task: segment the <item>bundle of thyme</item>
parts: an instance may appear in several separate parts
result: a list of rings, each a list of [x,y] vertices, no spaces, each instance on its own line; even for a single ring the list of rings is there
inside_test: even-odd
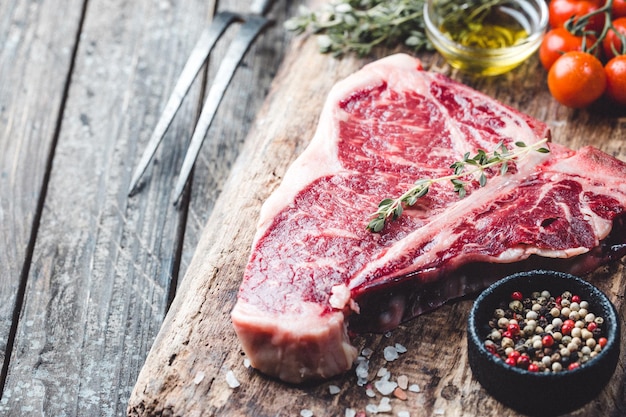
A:
[[[360,56],[365,56],[371,53],[372,49],[377,46],[393,47],[403,44],[415,51],[433,49],[424,32],[423,11],[425,0],[345,0],[334,1],[324,6],[318,11],[312,11],[304,6],[300,7],[298,15],[285,22],[285,29],[299,33],[310,31],[318,35],[318,44],[322,53],[329,53],[337,57],[349,53],[355,53]]]
[[[511,151],[502,142],[493,152],[488,153],[483,150],[478,150],[475,156],[470,156],[469,152],[465,154],[462,160],[454,162],[450,167],[454,173],[447,176],[436,178],[421,179],[415,182],[413,187],[398,198],[385,198],[379,203],[377,211],[373,215],[366,229],[376,233],[382,231],[388,221],[397,219],[402,215],[405,206],[413,206],[418,199],[426,195],[434,183],[451,181],[454,191],[462,199],[466,194],[466,182],[462,179],[478,177],[479,186],[484,187],[487,183],[486,169],[500,165],[499,171],[500,175],[507,174],[509,167],[509,161],[518,159],[534,150],[541,153],[548,153],[549,149],[543,146],[547,142],[547,138],[528,146],[523,142],[515,142],[516,150]]]

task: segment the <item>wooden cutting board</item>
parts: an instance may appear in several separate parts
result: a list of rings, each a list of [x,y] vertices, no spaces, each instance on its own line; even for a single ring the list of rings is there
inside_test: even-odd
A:
[[[322,104],[333,84],[359,68],[367,61],[349,57],[339,60],[318,53],[315,39],[300,37],[290,48],[270,92],[203,234],[191,264],[140,375],[129,403],[129,415],[206,416],[299,416],[304,409],[311,410],[315,416],[343,416],[347,407],[363,412],[370,403],[379,404],[381,396],[369,398],[364,387],[358,387],[353,371],[327,382],[305,386],[291,386],[268,378],[244,365],[244,356],[230,322],[230,316],[247,259],[260,206],[278,184],[289,165],[308,143],[313,134]],[[420,388],[420,392],[409,392],[406,400],[392,398],[393,414],[406,409],[413,416],[460,416],[517,415],[489,396],[473,378],[467,362],[465,334],[467,316],[472,304],[471,298],[453,302],[409,322],[387,335],[365,335],[354,340],[358,346],[371,348],[370,377],[381,367],[388,367],[394,378],[403,375]],[[559,105],[551,98],[546,86],[546,74],[535,57],[511,73],[495,78],[476,78],[452,71],[437,54],[420,54],[426,68],[444,73],[549,124],[555,141],[574,148],[591,143],[626,161],[625,137],[626,117],[603,105],[587,110],[574,111]],[[578,416],[614,416],[626,414],[625,361],[621,359],[611,382],[596,400],[572,415]],[[589,279],[607,293],[614,302],[623,320],[625,316],[623,297],[626,278],[622,261],[595,273]],[[385,362],[382,353],[384,346],[403,344],[409,350],[392,363]],[[229,387],[226,376],[231,370],[241,385],[234,389]],[[330,384],[339,387],[340,393],[330,394]],[[622,352],[626,352],[626,337],[621,337]]]

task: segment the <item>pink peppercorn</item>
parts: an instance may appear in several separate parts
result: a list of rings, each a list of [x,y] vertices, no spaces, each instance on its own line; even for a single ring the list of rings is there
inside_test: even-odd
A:
[[[573,295],[571,299],[572,302],[576,303],[580,303],[581,300],[579,295]]]
[[[508,325],[507,330],[509,332],[514,336],[519,335],[520,333],[520,327],[519,325],[515,323],[512,323]]]
[[[570,335],[572,330],[574,326],[569,325],[564,323],[561,327],[561,331],[562,335]]]
[[[530,359],[528,355],[521,355],[517,360],[517,366],[524,369],[528,369],[528,368],[530,365]]]
[[[568,365],[568,370],[573,370],[579,367],[580,366],[578,362],[573,362]]]
[[[521,292],[517,291],[516,291],[511,294],[511,299],[514,300],[520,301],[523,300],[523,296]]]
[[[608,341],[605,337],[602,337],[598,339],[598,344],[603,348],[605,347]]]
[[[544,347],[551,347],[554,343],[554,338],[549,333],[542,338],[542,343]]]
[[[528,366],[527,370],[531,372],[538,372],[539,370],[539,366],[534,363],[530,363]]]
[[[597,324],[594,322],[590,322],[587,326],[587,330],[588,330],[592,332],[597,329]]]
[[[517,360],[521,355],[522,354],[518,351],[514,350],[510,352],[508,356],[510,358],[516,359]]]
[[[511,366],[515,366],[517,365],[517,361],[516,359],[512,357],[508,357],[505,361],[506,364]]]

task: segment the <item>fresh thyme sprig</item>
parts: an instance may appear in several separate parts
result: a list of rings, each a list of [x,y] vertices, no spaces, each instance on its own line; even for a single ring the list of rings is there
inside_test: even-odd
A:
[[[374,47],[381,45],[392,47],[402,43],[415,51],[433,48],[426,37],[424,29],[423,12],[425,0],[344,0],[332,2],[322,7],[320,11],[312,11],[303,5],[299,10],[298,15],[288,20],[285,24],[285,29],[299,33],[309,30],[318,35],[318,44],[322,53],[330,53],[336,57],[352,52],[362,56],[368,55]]]
[[[426,195],[432,185],[436,183],[449,181],[453,184],[454,190],[462,199],[467,193],[465,178],[478,176],[478,182],[481,188],[487,184],[486,169],[500,165],[499,175],[507,174],[509,167],[509,161],[519,159],[533,150],[542,153],[548,153],[549,149],[543,146],[547,142],[547,138],[528,146],[523,142],[515,142],[517,149],[513,151],[508,149],[504,143],[500,143],[491,154],[479,149],[474,157],[468,152],[464,155],[462,160],[454,162],[450,167],[453,171],[451,175],[435,178],[421,179],[415,182],[413,187],[396,199],[386,198],[379,203],[377,212],[371,214],[372,218],[366,228],[375,233],[382,231],[388,220],[395,220],[401,216],[405,207],[414,205],[418,199]]]

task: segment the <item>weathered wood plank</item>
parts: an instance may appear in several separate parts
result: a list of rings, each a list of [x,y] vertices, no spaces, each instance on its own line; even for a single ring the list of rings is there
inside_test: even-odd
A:
[[[3,2],[0,17],[0,234],[0,363],[4,362],[15,307],[18,300],[18,290],[22,274],[28,268],[31,234],[36,230],[40,199],[44,189],[50,155],[54,148],[57,125],[61,114],[66,86],[69,82],[70,70],[80,24],[83,0],[66,1],[67,10],[62,10],[55,1],[29,2],[14,0]]]
[[[164,415],[292,416],[307,408],[318,416],[340,416],[349,407],[362,411],[371,402],[378,402],[367,397],[364,388],[356,386],[356,377],[350,373],[327,382],[301,387],[290,386],[267,378],[243,366],[243,356],[231,325],[229,314],[234,302],[248,254],[260,205],[280,181],[287,167],[308,143],[314,130],[322,103],[332,84],[360,67],[365,61],[349,57],[340,61],[319,55],[314,40],[298,38],[291,46],[266,102],[259,114],[208,221],[186,275],[143,369],[129,403],[129,416]],[[382,366],[387,366],[394,376],[408,375],[410,383],[420,384],[421,392],[409,395],[408,401],[392,400],[394,411],[409,410],[414,415],[482,416],[487,415],[517,415],[488,396],[472,377],[466,359],[465,324],[472,301],[468,299],[452,303],[410,322],[387,336],[367,335],[356,339],[357,346],[374,348],[370,372],[374,373]],[[446,73],[508,104],[549,123],[556,141],[576,148],[584,144],[593,144],[626,160],[622,144],[611,138],[623,136],[624,120],[617,115],[598,110],[572,111],[557,105],[550,97],[545,85],[545,74],[535,58],[507,76],[489,79],[476,79],[450,70],[436,54],[422,54],[426,68]],[[608,388],[592,403],[572,415],[578,416],[619,415],[624,411],[624,364],[623,359]],[[626,275],[622,261],[588,278],[608,293],[618,308],[623,321],[626,314],[623,298]],[[395,342],[409,347],[409,352],[388,365],[382,357],[382,348]],[[226,373],[233,370],[242,385],[234,390],[227,386]],[[331,383],[341,387],[340,395],[330,395],[327,388]]]
[[[84,23],[50,178],[48,193],[43,210],[7,381],[0,408],[2,415],[110,416],[124,414],[131,388],[165,313],[172,277],[176,275],[183,217],[171,204],[171,189],[197,114],[201,82],[194,87],[170,129],[138,195],[130,199],[126,195],[132,171],[190,51],[214,6],[214,2],[198,1],[174,2],[156,0],[112,1],[88,1]],[[80,5],[64,7],[45,1],[49,20],[42,24],[32,23],[32,28],[49,27],[51,34],[64,27],[63,18],[80,11]],[[42,113],[51,112],[30,99],[27,110]],[[63,51],[50,47],[51,60]],[[21,2],[36,8],[41,2]],[[33,69],[38,61],[31,58],[28,63]],[[38,85],[49,81],[40,76]],[[68,36],[65,30],[53,36]]]

